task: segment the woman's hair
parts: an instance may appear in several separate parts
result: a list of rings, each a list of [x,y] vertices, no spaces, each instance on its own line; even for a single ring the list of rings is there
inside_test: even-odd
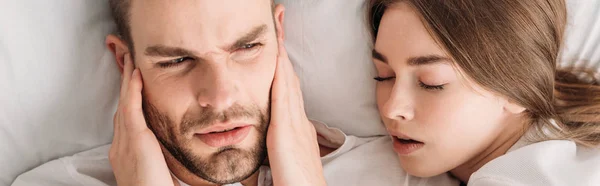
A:
[[[368,21],[371,28],[373,39],[376,39],[380,22],[386,9],[396,3],[405,2],[412,6],[420,15],[425,26],[436,41],[463,71],[465,75],[487,89],[500,94],[527,109],[528,126],[533,125],[537,132],[537,140],[562,139],[569,139],[586,146],[600,146],[600,87],[597,81],[589,83],[579,80],[572,69],[556,69],[567,18],[566,4],[564,0],[370,0],[368,7]]]

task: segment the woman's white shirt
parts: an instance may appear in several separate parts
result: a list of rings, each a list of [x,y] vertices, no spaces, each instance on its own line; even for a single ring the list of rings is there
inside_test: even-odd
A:
[[[470,176],[468,186],[572,186],[600,186],[600,148],[587,148],[576,144],[575,142],[567,140],[552,140],[534,143],[527,142],[527,138],[522,137],[506,154],[491,161]]]

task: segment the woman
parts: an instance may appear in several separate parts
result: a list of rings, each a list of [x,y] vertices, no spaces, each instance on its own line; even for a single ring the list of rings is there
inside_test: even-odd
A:
[[[399,157],[402,168],[412,175],[420,177],[429,177],[447,172],[461,181],[470,185],[600,185],[600,87],[597,82],[579,82],[573,74],[565,69],[557,70],[557,62],[566,22],[566,3],[561,0],[371,0],[369,6],[369,19],[374,38],[373,60],[377,70],[377,96],[381,117],[394,141],[393,147]]]

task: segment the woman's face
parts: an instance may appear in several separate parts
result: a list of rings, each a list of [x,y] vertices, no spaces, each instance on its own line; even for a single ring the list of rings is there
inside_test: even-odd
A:
[[[373,61],[378,71],[377,84],[377,101],[381,117],[387,129],[393,140],[394,148],[400,158],[401,166],[411,175],[422,177],[428,177],[447,172],[476,158],[482,156],[505,128],[506,120],[511,113],[507,109],[508,102],[502,98],[474,83],[462,75],[459,67],[455,65],[447,54],[434,40],[429,34],[415,9],[407,3],[397,3],[387,9],[381,21],[373,55]]]

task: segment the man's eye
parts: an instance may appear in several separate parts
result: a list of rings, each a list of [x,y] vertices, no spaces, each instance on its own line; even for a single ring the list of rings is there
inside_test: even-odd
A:
[[[243,62],[248,62],[248,60],[253,59],[259,54],[263,45],[264,44],[258,43],[249,43],[238,47],[232,54],[231,58],[235,61]]]
[[[244,45],[239,49],[243,50],[246,50],[254,48],[261,45],[260,43],[252,43]]]
[[[180,58],[179,58],[171,60],[164,62],[158,63],[158,66],[161,68],[169,68],[177,66],[184,63],[185,62],[189,60],[192,60],[192,58],[188,57],[182,57]]]

